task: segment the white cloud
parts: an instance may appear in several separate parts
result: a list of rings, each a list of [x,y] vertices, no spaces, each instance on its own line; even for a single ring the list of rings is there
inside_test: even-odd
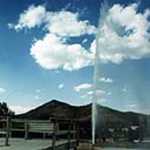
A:
[[[19,114],[24,113],[31,110],[32,109],[36,107],[37,106],[28,106],[14,105],[10,105],[9,107],[13,112],[14,110],[15,114]]]
[[[137,108],[137,104],[129,104],[128,107],[132,109],[133,109]]]
[[[99,105],[100,104],[104,103],[108,100],[104,98],[100,98],[98,101]]]
[[[146,108],[146,105],[143,106],[136,102],[134,103],[132,103],[125,105],[124,111],[130,112],[128,111],[135,112],[149,115],[150,113],[149,104]]]
[[[68,11],[64,10],[56,12],[48,11],[46,10],[45,6],[41,5],[37,6],[32,5],[26,10],[22,13],[20,15],[17,25],[8,24],[8,25],[11,29],[13,26],[16,30],[20,30],[24,28],[26,28],[30,29],[36,27],[34,26],[39,26],[43,24],[45,26],[44,28],[48,31],[52,33],[54,33],[61,36],[79,36],[83,34],[91,34],[95,33],[96,29],[95,26],[91,25],[90,24],[88,20],[80,20],[80,18],[79,13],[75,13]]]
[[[31,47],[30,52],[30,53],[38,64],[42,67],[49,70],[54,69],[61,69],[70,71],[75,70],[77,70],[90,65],[92,64],[92,54],[85,49],[82,45],[78,43],[72,44],[68,44],[66,40],[68,38],[74,36],[78,36],[86,34],[95,34],[96,28],[96,27],[90,24],[88,20],[81,20],[80,17],[79,13],[74,13],[69,11],[63,10],[55,12],[49,11],[46,10],[45,6],[41,5],[37,6],[32,5],[26,10],[22,13],[21,13],[17,24],[15,25],[11,24],[7,24],[12,28],[12,27],[17,30],[21,30],[25,28],[29,29],[42,25],[42,26],[47,32],[42,39],[38,40],[35,40]]]
[[[94,99],[99,100],[96,102],[105,102],[106,100],[104,97],[106,93],[104,90],[99,89],[97,90],[95,91],[97,92],[91,91],[86,90],[88,91],[84,90],[86,91],[82,92],[80,97],[83,99],[93,100]]]
[[[100,33],[98,41],[99,43],[99,57],[102,62],[106,63],[110,62],[118,64],[127,59],[141,59],[145,57],[149,57],[150,55],[150,32],[147,31],[150,29],[150,23],[148,20],[148,16],[150,16],[150,11],[148,10],[147,10],[143,13],[138,12],[138,6],[135,4],[130,5],[125,7],[118,4],[117,4],[113,6],[113,7],[109,9],[107,14],[104,18],[102,22],[103,24],[100,26],[99,31]],[[91,49],[94,53],[96,47],[95,40],[91,45]]]
[[[52,33],[54,33],[61,36],[79,36],[85,34],[92,34],[96,32],[96,30],[95,26],[91,25],[90,25],[89,21],[85,20],[79,20],[79,13],[75,13],[67,11],[62,11],[58,12],[49,12],[47,16],[47,22],[46,28]]]
[[[112,92],[108,92],[107,94],[108,96],[112,95]]]
[[[36,89],[35,91],[36,93],[40,93],[42,91],[40,89]]]
[[[34,97],[37,101],[38,99],[39,101],[40,97],[39,95],[35,95]]]
[[[32,46],[31,49],[31,54],[32,56],[40,66],[46,69],[59,69],[59,68],[70,71],[80,69],[84,67],[88,66],[92,64],[91,59],[91,53],[85,50],[86,49],[79,44],[70,44],[64,43],[62,38],[50,33],[48,34],[46,34],[44,38],[41,40],[36,41]]]
[[[122,90],[123,92],[127,92],[127,88],[125,86]]]
[[[84,44],[88,42],[88,39],[86,37],[84,40],[83,38],[82,44]]]
[[[97,97],[101,97],[107,92],[103,91],[105,90],[97,89],[95,93],[95,96]]]
[[[92,100],[95,98],[98,100],[100,100],[102,102],[104,98],[104,96],[106,93],[104,90],[98,89],[94,92],[93,85],[88,83],[84,83],[79,85],[78,85],[74,87],[74,90],[80,94],[82,96],[79,96],[83,99]]]
[[[88,83],[85,83],[78,85],[74,87],[74,90],[77,92],[81,92],[85,90],[91,90],[93,86],[91,86],[93,85]]]
[[[17,30],[20,30],[24,28],[26,28],[30,29],[35,27],[36,26],[40,26],[45,20],[46,11],[45,7],[41,5],[37,6],[31,5],[33,6],[31,6],[21,14],[20,15],[18,22],[18,24],[17,25],[7,24],[11,27],[13,27]]]
[[[94,92],[93,91],[89,91],[88,90],[87,95],[93,95]]]
[[[63,89],[64,87],[64,83],[63,85],[62,83],[58,85],[58,89]]]
[[[87,99],[87,95],[81,95],[80,98],[85,99]],[[88,99],[91,100],[91,97]]]
[[[101,77],[99,80],[100,82],[109,83],[113,83],[113,80],[110,78]]]
[[[2,94],[6,92],[6,89],[2,88],[0,88],[0,94]]]
[[[64,10],[54,12],[46,10],[45,6],[40,5],[38,6],[34,6],[32,5],[20,15],[17,25],[13,25],[16,30],[26,28],[31,29],[31,28],[42,25],[47,32],[43,38],[38,40],[34,41],[30,50],[30,53],[37,63],[42,67],[49,70],[54,69],[61,69],[70,71],[77,70],[90,65],[93,65],[93,59],[96,46],[94,39],[91,44],[90,51],[88,51],[80,44],[82,43],[69,44],[66,39],[75,36],[77,37],[86,34],[95,34],[96,30],[95,26],[91,25],[88,20],[81,20],[78,12],[76,13]],[[148,31],[150,27],[150,22],[147,20],[150,15],[150,10],[146,9],[144,13],[138,12],[137,4],[133,4],[125,7],[117,4],[108,10],[108,12],[102,21],[103,23],[99,29],[100,35],[98,40],[99,46],[99,57],[100,61],[106,63],[110,62],[118,64],[127,59],[139,59],[150,56],[150,34]],[[82,41],[86,43],[86,40]]]

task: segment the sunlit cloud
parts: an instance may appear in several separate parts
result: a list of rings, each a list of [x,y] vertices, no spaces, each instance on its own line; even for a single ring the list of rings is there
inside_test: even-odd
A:
[[[39,101],[40,97],[39,95],[35,95],[34,97],[37,101],[38,99]]]
[[[96,30],[95,26],[91,25],[90,24],[88,20],[79,20],[79,13],[74,13],[67,11],[62,11],[58,12],[48,12],[47,17],[47,22],[46,28],[47,28],[49,32],[56,34],[60,36],[78,36],[86,34],[92,34],[96,33]],[[62,25],[63,23],[63,27]]]
[[[90,24],[88,20],[80,20],[80,16],[79,13],[74,13],[69,11],[63,10],[55,12],[50,11],[46,10],[45,6],[43,5],[39,5],[37,6],[31,5],[29,8],[22,13],[20,14],[18,22],[16,25],[10,24],[9,23],[9,27],[13,28],[16,30],[21,30],[25,28],[30,29],[36,27],[38,27],[43,24],[45,29],[46,30],[57,35],[62,36],[79,36],[85,34],[94,34],[96,31],[96,27]]]
[[[107,95],[110,96],[112,95],[112,92],[107,92]]]
[[[125,86],[122,90],[124,93],[127,92],[127,88]]]
[[[96,27],[87,20],[81,20],[78,12],[74,12],[63,10],[55,12],[51,11],[48,11],[44,5],[40,5],[36,6],[32,5],[26,10],[21,13],[18,20],[18,24],[8,24],[16,30],[29,29],[36,27],[41,27],[47,32],[44,37],[33,42],[30,51],[31,55],[35,60],[42,68],[52,70],[61,69],[69,71],[78,70],[82,68],[87,67],[93,65],[93,61],[96,45],[95,38],[91,44],[90,48],[86,48],[81,44],[88,42],[87,37],[80,43],[75,43],[73,44],[67,43],[67,39],[71,37],[78,37],[84,35],[96,34]],[[150,22],[148,19],[150,15],[150,10],[148,9],[143,12],[143,13],[138,11],[138,5],[136,3],[126,6],[118,4],[114,4],[110,9],[106,10],[106,15],[100,20],[101,26],[97,29],[101,36],[98,37],[99,50],[98,59],[103,63],[112,63],[119,64],[126,60],[130,59],[135,60],[141,59],[150,56],[150,35],[149,31],[150,27]]]
[[[93,84],[88,83],[85,83],[78,85],[74,87],[74,90],[77,92],[81,92],[85,90],[91,90],[93,86],[91,85]]]
[[[19,114],[27,112],[37,107],[35,106],[30,106],[16,105],[10,105],[9,108],[14,112],[16,113],[14,114]]]
[[[99,80],[100,82],[109,83],[113,83],[113,80],[110,78],[101,77]]]
[[[58,85],[58,89],[63,89],[64,88],[64,84],[62,83]]]
[[[42,91],[40,89],[36,89],[35,91],[36,93],[40,93]]]
[[[0,88],[0,94],[2,94],[6,92],[6,89],[2,88]]]
[[[39,40],[33,44],[30,51],[31,51],[30,53],[32,56],[40,66],[46,69],[54,70],[55,69],[61,69],[70,71],[75,70],[77,70],[87,66],[92,65],[91,59],[91,54],[83,47],[79,44],[68,44],[63,42],[62,38],[50,33],[46,35],[45,36],[42,40]]]
[[[100,31],[98,31],[100,35],[98,39],[99,47],[100,47],[99,52],[99,58],[101,62],[106,63],[110,62],[112,63],[119,64],[125,60],[132,59],[132,60],[136,60],[141,59],[145,57],[150,57],[150,31],[149,33],[150,26],[150,22],[148,19],[149,15],[150,17],[150,11],[145,9],[144,13],[138,12],[138,5],[136,4],[132,4],[127,6],[123,6],[119,4],[114,4],[111,8],[107,10],[106,14],[103,18],[103,20],[100,20],[101,24],[100,28],[98,30]],[[94,39],[91,45],[91,49],[94,53],[96,48],[96,43]]]
[[[104,97],[106,93],[107,92],[101,89],[94,90],[93,85],[88,83],[82,83],[84,84],[80,84],[74,87],[74,90],[78,93],[79,93],[81,98],[83,99],[92,100],[95,98],[100,100],[103,99],[104,99]]]
[[[29,8],[22,13],[20,14],[18,22],[16,25],[10,23],[7,25],[11,28],[13,28],[18,31],[23,29],[24,28],[30,29],[36,27],[36,26],[40,26],[44,21],[45,23],[46,15],[46,11],[45,7],[41,5],[37,6],[31,5]]]

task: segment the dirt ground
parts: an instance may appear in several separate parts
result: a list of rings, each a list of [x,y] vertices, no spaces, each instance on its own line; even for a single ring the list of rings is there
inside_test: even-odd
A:
[[[52,141],[49,139],[36,139],[26,140],[22,138],[11,138],[9,141],[9,146],[5,146],[4,143],[5,145],[5,140],[4,138],[0,138],[0,150],[39,150],[47,148],[52,144]],[[58,141],[59,143],[57,144],[60,144],[66,141],[64,140],[60,140],[62,141]]]

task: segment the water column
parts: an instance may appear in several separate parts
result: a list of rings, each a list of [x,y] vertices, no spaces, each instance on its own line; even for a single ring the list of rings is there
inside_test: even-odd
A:
[[[97,108],[97,104],[99,97],[97,95],[97,91],[99,87],[98,83],[99,77],[100,79],[99,73],[100,69],[99,68],[99,63],[100,63],[99,59],[100,47],[99,40],[102,35],[102,31],[101,28],[103,24],[103,21],[107,14],[108,6],[109,5],[105,2],[103,3],[102,3],[100,11],[100,17],[98,22],[98,26],[96,36],[96,46],[94,60],[94,67],[93,82],[93,86],[94,94],[92,104],[92,144],[95,144],[96,136],[96,125],[97,111],[96,106]]]
[[[93,78],[94,82],[92,83],[94,83],[93,87],[94,89],[94,93],[92,105],[92,144],[95,144],[95,139],[96,125],[96,110],[97,100],[98,102],[97,97],[97,93],[96,95],[97,91],[97,82],[99,77],[98,74],[98,53],[99,53],[98,49],[99,49],[98,39],[99,35],[98,37],[99,32],[98,31],[96,38],[96,49],[94,61],[94,76]]]

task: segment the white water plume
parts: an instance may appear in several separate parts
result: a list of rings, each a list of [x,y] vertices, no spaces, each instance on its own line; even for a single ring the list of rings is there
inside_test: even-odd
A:
[[[97,92],[98,88],[99,88],[98,84],[99,76],[99,66],[98,68],[99,62],[99,58],[100,48],[99,39],[102,35],[102,34],[100,30],[103,25],[104,18],[106,17],[108,8],[108,4],[105,2],[101,5],[100,14],[100,18],[99,18],[97,31],[96,38],[96,47],[94,63],[94,76],[93,74],[94,94],[92,104],[92,144],[95,144],[96,134],[96,125],[97,111],[97,107],[96,109],[98,99]]]

